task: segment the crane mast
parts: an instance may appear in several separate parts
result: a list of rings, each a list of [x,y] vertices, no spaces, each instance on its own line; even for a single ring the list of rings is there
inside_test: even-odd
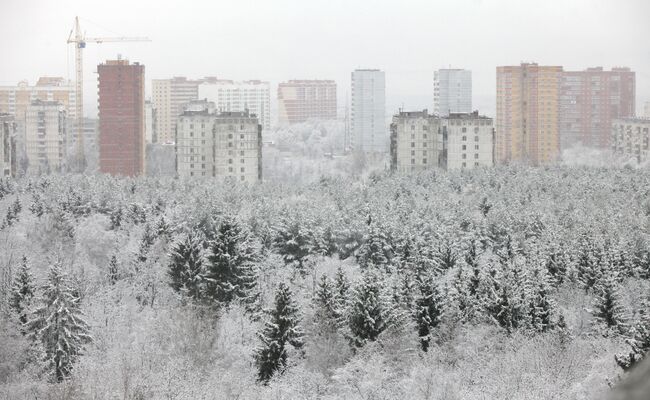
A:
[[[114,37],[92,38],[86,38],[80,27],[79,17],[75,17],[75,22],[67,41],[68,44],[75,43],[75,109],[77,141],[76,158],[77,165],[76,166],[79,172],[83,171],[85,164],[84,138],[83,131],[83,50],[88,42],[101,44],[107,42],[138,42],[151,41],[145,37]]]

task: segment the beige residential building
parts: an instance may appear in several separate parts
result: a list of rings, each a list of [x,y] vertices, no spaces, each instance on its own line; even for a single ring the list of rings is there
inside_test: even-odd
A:
[[[337,93],[336,82],[332,80],[291,80],[289,81],[280,83],[278,87],[278,115],[279,123],[284,124],[291,124],[303,122],[311,119],[320,120],[335,120],[337,116]]]
[[[63,107],[67,114],[68,118],[72,119],[76,118],[76,105],[74,84],[59,77],[40,77],[35,86],[30,86],[27,81],[22,81],[14,86],[0,86],[0,113],[6,113],[13,114],[18,119],[22,121],[25,117],[25,113],[33,101],[38,100],[59,102]]]
[[[439,134],[441,119],[431,114],[426,110],[411,112],[401,111],[394,116],[390,128],[390,146],[391,170],[401,173],[417,172],[439,166],[439,157],[440,147]]]
[[[34,100],[26,110],[25,123],[25,152],[28,162],[28,173],[48,173],[61,171],[65,159],[66,139],[66,114],[65,107],[56,101],[50,101]]]
[[[261,156],[262,144],[262,126],[258,123],[258,119],[247,111],[239,112],[219,112],[215,110],[215,103],[204,100],[200,100],[190,103],[177,122],[176,142],[176,167],[178,175],[182,177],[212,177],[235,180],[250,183],[254,183],[261,180],[262,162]]]
[[[562,75],[562,66],[540,66],[534,63],[530,64],[524,63],[519,66],[507,66],[497,67],[496,144],[495,150],[496,162],[502,163],[521,162],[537,165],[555,162],[559,157],[560,144],[559,139],[559,86]]]
[[[13,115],[5,113],[0,113],[0,176],[15,176],[16,172],[16,123],[15,118]]]
[[[448,169],[472,169],[478,167],[490,167],[494,165],[493,154],[494,132],[492,119],[484,116],[479,115],[478,110],[471,113],[451,113],[442,119],[442,140],[444,144],[442,154],[442,163]]]
[[[214,78],[205,78],[203,82],[199,85],[199,99],[206,99],[214,103],[218,112],[246,112],[257,117],[264,130],[270,130],[270,87],[269,82],[256,80],[242,81],[223,80]]]
[[[184,77],[175,77],[170,79],[156,79],[152,80],[152,107],[155,111],[156,140],[153,140],[154,135],[151,135],[154,143],[173,143],[175,132],[175,126],[179,116],[183,111],[183,107],[192,100],[198,99],[198,85],[202,82],[199,80],[189,80]]]
[[[646,118],[625,118],[623,119],[617,119],[612,122],[612,150],[614,154],[634,158],[637,162],[641,163],[650,161],[650,119]]]

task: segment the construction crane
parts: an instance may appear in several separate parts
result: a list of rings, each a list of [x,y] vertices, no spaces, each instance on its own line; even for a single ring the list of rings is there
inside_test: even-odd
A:
[[[75,22],[67,41],[68,44],[75,43],[75,67],[76,71],[75,90],[77,134],[77,168],[82,169],[85,163],[83,127],[83,50],[86,46],[86,43],[126,42],[145,42],[151,40],[145,37],[85,37],[85,33],[80,29],[79,17],[75,17]]]

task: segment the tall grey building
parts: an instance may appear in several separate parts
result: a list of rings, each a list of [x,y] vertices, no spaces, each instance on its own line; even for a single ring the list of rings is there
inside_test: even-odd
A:
[[[369,154],[376,153],[385,153],[388,148],[388,139],[385,116],[385,72],[375,69],[358,69],[352,72],[351,99],[351,136],[352,146],[355,151]]]
[[[472,110],[472,80],[471,71],[462,69],[440,69],[434,72],[434,114],[441,116],[446,116],[452,113],[470,113]]]

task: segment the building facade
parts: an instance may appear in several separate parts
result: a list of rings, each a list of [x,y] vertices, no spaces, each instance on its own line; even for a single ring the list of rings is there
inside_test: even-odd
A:
[[[16,123],[15,118],[12,114],[4,113],[0,113],[0,175],[6,177],[10,176],[12,177],[16,176]]]
[[[55,172],[60,172],[63,168],[66,155],[67,137],[67,121],[65,107],[56,101],[50,101],[34,100],[27,109],[25,116],[25,152],[28,163],[27,169],[29,173],[35,174]]]
[[[386,153],[388,146],[388,136],[386,131],[385,102],[385,72],[375,69],[356,69],[351,75],[351,144],[355,152],[368,154],[379,153]]]
[[[278,113],[279,123],[284,124],[290,124],[304,122],[310,119],[325,120],[335,120],[337,117],[337,90],[335,81],[331,80],[292,80],[278,84]]]
[[[575,145],[606,149],[611,148],[611,127],[613,119],[633,117],[635,113],[635,73],[628,68],[614,68],[610,71],[606,71],[601,67],[587,69],[583,71],[564,71],[561,78],[559,111],[560,119],[560,146],[561,150],[570,148]]]
[[[144,66],[138,63],[130,64],[128,60],[109,60],[97,67],[99,84],[99,171],[113,175],[130,176],[137,176],[145,173],[145,125]]]
[[[646,101],[644,108],[644,112],[645,118],[650,118],[650,101],[648,101],[647,103]]]
[[[40,77],[35,86],[30,86],[27,81],[21,81],[15,86],[0,86],[0,113],[4,113],[13,114],[18,119],[24,119],[27,110],[33,101],[37,100],[57,102],[63,106],[70,120],[76,119],[76,100],[74,84],[59,77]]]
[[[205,78],[199,86],[199,99],[206,99],[215,104],[217,112],[243,112],[247,111],[252,115],[256,116],[265,130],[269,130],[271,126],[270,117],[270,86],[268,82],[256,80],[243,81],[221,80],[214,78]]]
[[[146,99],[145,104],[145,141],[147,144],[156,143],[158,142],[157,123],[157,109],[154,107],[152,102]]]
[[[640,118],[626,118],[624,119],[617,119],[612,122],[612,150],[614,154],[634,158],[637,162],[642,163],[650,161],[650,119]]]
[[[478,114],[478,110],[471,113],[452,113],[442,119],[441,125],[443,146],[442,163],[447,169],[471,169],[479,167],[490,167],[494,165],[493,155],[494,151],[494,128],[492,119]]]
[[[247,111],[239,112],[217,112],[215,103],[204,100],[191,103],[180,117],[177,124],[176,141],[176,166],[177,174],[182,177],[211,177],[234,180],[249,183],[258,182],[262,177],[262,126],[258,122],[257,117]]]
[[[189,80],[184,77],[176,77],[169,79],[156,79],[152,80],[152,108],[156,110],[156,114],[155,123],[157,131],[157,137],[154,143],[173,143],[175,132],[175,125],[179,116],[183,111],[183,107],[191,101],[199,98],[198,89],[201,80]]]
[[[391,170],[401,173],[417,172],[439,166],[440,146],[439,135],[441,119],[431,114],[426,109],[422,111],[410,112],[401,111],[393,117],[390,127],[390,146]]]
[[[537,165],[555,162],[559,157],[559,84],[562,77],[562,66],[540,66],[536,64],[523,63],[519,66],[507,66],[497,67],[496,142],[495,150],[496,162],[503,163],[520,162]]]
[[[472,110],[472,76],[471,71],[462,69],[441,69],[434,72],[434,114],[441,116],[446,116],[452,113],[470,113]]]

